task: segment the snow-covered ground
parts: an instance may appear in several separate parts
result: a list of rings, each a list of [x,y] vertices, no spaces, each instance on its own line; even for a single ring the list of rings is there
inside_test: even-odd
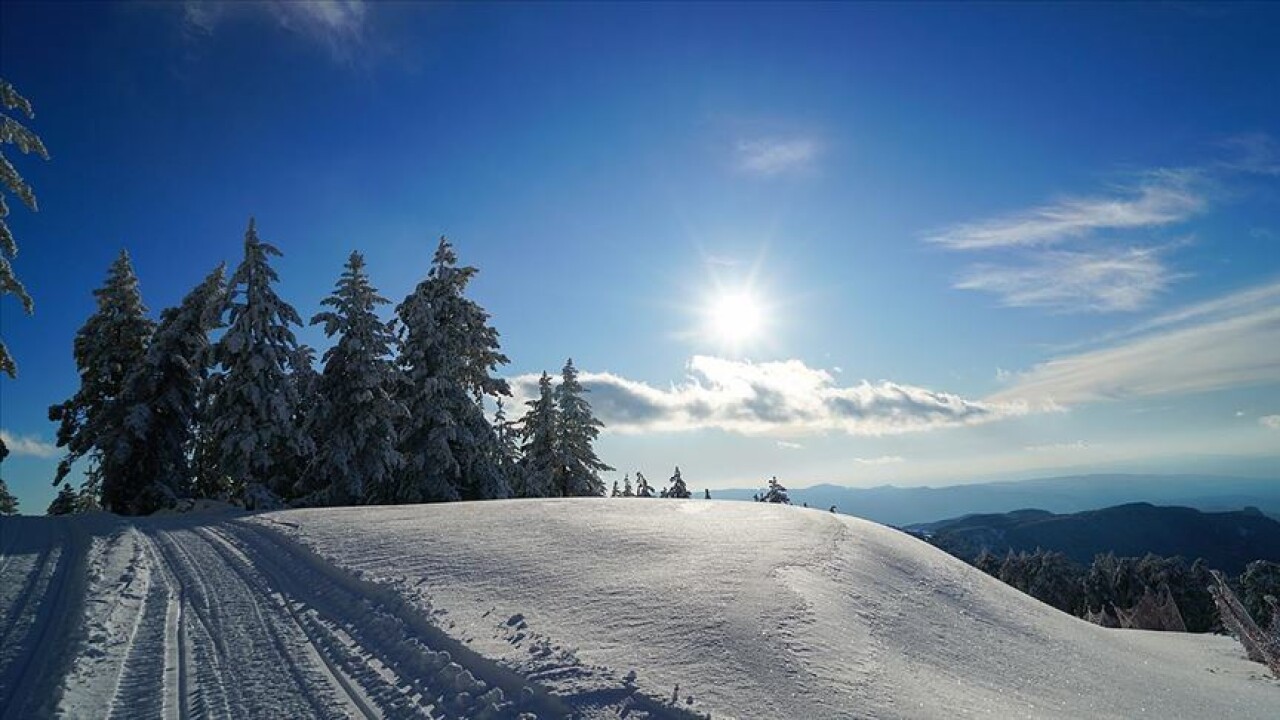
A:
[[[100,514],[72,519],[0,519],[0,715],[7,717],[513,717],[738,717],[742,718],[955,717],[1275,718],[1280,707],[1280,686],[1230,638],[1101,629],[1060,613],[908,536],[865,521],[806,509],[731,502],[604,499],[527,501],[289,511],[256,515],[210,512],[130,522]]]

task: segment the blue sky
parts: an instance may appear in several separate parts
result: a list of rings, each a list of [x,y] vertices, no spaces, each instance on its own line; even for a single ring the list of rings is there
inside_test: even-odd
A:
[[[573,356],[609,429],[598,447],[607,463],[660,480],[678,463],[693,488],[757,485],[773,474],[793,484],[934,484],[1100,470],[1280,475],[1280,46],[1273,41],[1280,10],[1263,5],[656,5],[451,5],[335,3],[14,4],[0,8],[0,71],[33,102],[51,161],[14,160],[41,200],[37,215],[15,206],[9,219],[22,251],[13,263],[38,304],[29,318],[11,297],[0,302],[3,334],[19,364],[18,380],[0,379],[0,426],[14,452],[3,473],[30,513],[47,505],[56,458],[46,408],[75,392],[72,341],[116,252],[130,250],[152,313],[175,303],[219,261],[236,261],[248,216],[280,250],[281,293],[308,319],[331,288],[349,251],[361,249],[383,294],[399,301],[425,273],[436,238],[445,233],[480,271],[472,295],[493,313],[517,388]],[[739,311],[760,328],[733,342],[709,315],[727,297],[746,297]],[[298,336],[323,348],[317,327]]]

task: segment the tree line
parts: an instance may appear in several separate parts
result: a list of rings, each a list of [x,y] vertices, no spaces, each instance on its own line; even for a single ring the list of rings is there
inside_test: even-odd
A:
[[[1183,558],[1149,554],[1144,557],[1120,557],[1110,553],[1097,556],[1087,568],[1059,552],[1040,549],[1034,552],[1009,552],[1002,557],[986,551],[968,561],[982,571],[1062,611],[1106,626],[1196,632],[1213,632],[1223,630],[1220,608],[1211,589],[1217,586],[1213,571],[1200,559],[1188,564]],[[1248,564],[1242,574],[1227,583],[1262,629],[1270,629],[1274,622],[1268,597],[1280,596],[1280,563],[1258,560]]]
[[[278,278],[270,260],[281,252],[260,239],[252,218],[244,237],[244,258],[229,276],[220,265],[156,322],[149,319],[129,256],[123,250],[95,295],[98,307],[76,334],[73,351],[81,383],[73,396],[49,408],[49,418],[58,424],[57,445],[66,450],[53,483],[63,485],[50,513],[96,506],[121,514],[146,514],[188,498],[235,499],[250,507],[392,504],[523,497],[600,496],[606,491],[599,473],[613,469],[598,458],[593,447],[603,425],[593,414],[572,359],[566,362],[555,385],[545,371],[522,419],[508,422],[502,399],[511,397],[510,385],[495,372],[508,362],[488,313],[465,293],[478,268],[460,265],[452,243],[441,237],[425,279],[395,308],[392,321],[380,320],[377,309],[390,304],[372,285],[360,252],[352,252],[333,290],[310,321],[334,341],[315,368],[315,352],[294,338],[302,317],[274,291]],[[78,461],[86,461],[83,486],[75,491],[64,480]],[[492,422],[485,412],[486,399],[499,402]]]

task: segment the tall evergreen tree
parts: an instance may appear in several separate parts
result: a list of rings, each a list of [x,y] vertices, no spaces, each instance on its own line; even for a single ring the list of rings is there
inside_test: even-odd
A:
[[[34,303],[12,268],[11,260],[19,253],[16,241],[6,221],[9,212],[4,190],[12,193],[33,212],[38,211],[37,200],[31,188],[18,173],[4,152],[4,145],[14,145],[22,154],[34,154],[46,160],[50,157],[40,138],[12,115],[20,113],[30,119],[35,118],[31,103],[16,91],[8,81],[0,77],[0,298],[11,294],[17,297],[27,314],[33,313]],[[0,374],[6,374],[12,378],[16,376],[16,365],[2,339],[0,339]],[[0,439],[0,449],[5,447]]]
[[[605,494],[605,488],[599,472],[614,470],[598,458],[593,447],[603,425],[593,414],[589,404],[583,396],[587,391],[578,380],[578,372],[569,358],[562,371],[562,377],[555,394],[560,417],[559,434],[560,463],[562,470],[559,493],[564,496],[599,496]]]
[[[691,493],[688,489],[679,469],[677,466],[672,477],[669,480],[669,487],[662,491],[661,496],[665,498],[687,499],[691,497]]]
[[[503,474],[508,480],[512,496],[519,496],[518,488],[521,484],[519,467],[520,451],[517,444],[519,432],[517,427],[519,422],[508,420],[503,400],[499,398],[496,403],[496,407],[493,424],[497,438],[498,465]]]
[[[137,279],[127,253],[122,251],[109,270],[106,284],[94,292],[98,309],[78,331],[74,343],[74,356],[80,376],[80,387],[69,400],[49,408],[49,419],[58,423],[57,446],[67,448],[67,454],[58,466],[54,483],[62,483],[75,461],[87,456],[91,464],[85,473],[86,493],[94,499],[121,479],[116,475],[104,476],[103,454],[116,449],[125,421],[120,400],[128,376],[143,363],[155,324],[146,317]],[[105,466],[114,470],[122,467],[118,462],[108,462]]]
[[[376,309],[390,303],[370,284],[362,254],[353,251],[332,294],[321,303],[330,309],[313,316],[312,324],[322,324],[327,337],[338,337],[335,345],[325,352],[323,372],[318,381],[318,396],[324,398],[315,415],[314,434],[317,450],[307,478],[307,488],[321,504],[356,504],[378,499],[392,491],[402,461],[396,446],[396,428],[406,412],[394,394],[396,372],[392,355],[396,339],[390,325],[379,319]]]
[[[485,396],[510,396],[508,384],[493,374],[498,366],[509,362],[499,349],[498,333],[489,323],[489,314],[464,293],[477,268],[457,265],[457,257],[450,243],[442,236],[427,278],[396,308],[401,327],[401,399],[409,413],[400,433],[400,448],[405,465],[393,499],[396,503],[508,497],[511,489],[498,464],[497,435],[484,414],[482,402]]]
[[[197,423],[197,409],[208,373],[209,333],[217,324],[225,299],[224,266],[220,266],[186,296],[178,307],[165,309],[144,360],[128,378],[120,400],[124,423],[113,431],[115,439],[112,450],[103,456],[104,504],[115,511],[130,514],[146,514],[164,506],[171,506],[176,498],[192,496],[192,456]]]
[[[621,494],[622,497],[634,497],[635,493],[633,489],[629,474],[624,474],[623,486]]]
[[[216,391],[209,412],[209,431],[217,456],[218,472],[231,478],[237,489],[246,493],[246,498],[259,498],[263,489],[285,499],[294,489],[297,458],[311,454],[313,447],[297,421],[300,401],[289,371],[298,346],[290,326],[301,324],[296,310],[277,295],[271,286],[279,278],[268,262],[271,256],[280,256],[278,249],[259,240],[252,217],[245,235],[244,258],[229,281],[230,298],[227,330],[214,347],[214,357],[220,368],[212,375]]]
[[[525,404],[529,407],[519,425],[523,443],[518,476],[520,483],[517,494],[521,497],[537,498],[556,495],[562,470],[559,449],[559,413],[550,376],[544,371],[539,380],[539,396]]]

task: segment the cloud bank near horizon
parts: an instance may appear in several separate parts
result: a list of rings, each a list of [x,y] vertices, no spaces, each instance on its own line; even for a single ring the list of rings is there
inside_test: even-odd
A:
[[[580,378],[595,412],[608,431],[624,433],[677,432],[711,429],[746,435],[788,437],[827,433],[842,433],[859,436],[889,435],[987,423],[1029,412],[1028,405],[1018,402],[998,403],[966,399],[958,395],[886,381],[840,385],[829,371],[810,367],[799,360],[757,363],[698,355],[689,360],[686,378],[664,389],[609,373],[582,372]],[[538,376],[530,374],[511,379],[516,402],[522,402],[536,395]]]

